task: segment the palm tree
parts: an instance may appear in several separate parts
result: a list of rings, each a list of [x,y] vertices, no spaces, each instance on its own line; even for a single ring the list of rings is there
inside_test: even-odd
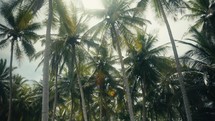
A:
[[[192,68],[196,69],[202,72],[207,72],[207,73],[209,76],[210,77],[207,83],[209,84],[207,85],[212,85],[214,77],[213,75],[214,71],[215,58],[214,49],[215,45],[210,39],[208,40],[206,36],[207,36],[206,33],[200,32],[197,29],[193,28],[191,30],[192,34],[192,38],[188,38],[187,40],[189,41],[179,41],[182,43],[190,46],[193,48],[187,52],[185,54],[182,58],[184,60],[185,64]]]
[[[66,38],[64,43],[66,48],[69,49],[65,56],[68,56],[68,52],[70,54],[69,57],[65,57],[66,60],[65,60],[69,70],[71,83],[70,82],[71,92],[71,97],[72,95],[72,88],[75,77],[74,71],[76,66],[77,79],[81,95],[82,108],[84,120],[87,121],[87,113],[86,109],[84,96],[83,89],[82,84],[81,86],[80,78],[78,74],[78,68],[76,62],[76,46],[79,42],[78,41],[80,35],[83,31],[85,27],[83,23],[83,20],[82,15],[79,19],[78,16],[78,12],[74,5],[71,3],[72,14],[69,14],[62,1],[56,0],[57,11],[59,15],[60,23],[59,35],[63,36]],[[73,113],[72,113],[71,113],[71,117],[70,120],[72,120]],[[71,111],[72,112],[72,109],[71,107]]]
[[[215,28],[215,26],[213,22],[215,21],[215,7],[214,0],[191,0],[185,3],[186,7],[190,13],[185,15],[184,14],[184,18],[192,19],[190,20],[196,19],[195,24],[191,27],[201,28],[203,32],[205,32],[208,37],[213,36],[214,36]]]
[[[51,58],[51,63],[50,61],[51,67],[51,74],[54,75],[54,77],[53,75],[55,82],[54,84],[55,86],[54,101],[53,106],[53,110],[52,121],[54,121],[55,117],[56,109],[57,105],[58,89],[58,80],[59,74],[58,76],[60,63],[62,59],[62,54],[60,53],[61,48],[63,48],[63,46],[58,45],[62,43],[63,42],[58,42],[58,41],[54,43],[52,43],[53,48],[52,46],[51,49],[52,49]],[[54,51],[53,49],[54,47]]]
[[[49,12],[47,25],[46,38],[46,44],[44,56],[45,57],[44,61],[43,74],[43,89],[42,112],[42,121],[47,121],[48,119],[48,114],[49,106],[48,108],[49,92],[49,88],[48,84],[49,76],[49,57],[46,55],[49,55],[49,51],[50,35],[51,31],[52,15],[52,0],[49,0]],[[43,0],[33,0],[29,1],[21,0],[16,0],[16,2],[12,1],[13,3],[14,4],[10,6],[15,6],[21,3],[21,4],[25,3],[25,12],[29,14],[29,12],[31,16],[25,17],[27,18],[32,18],[32,15],[35,15],[37,12],[43,5],[45,1]],[[33,28],[37,26],[33,26],[29,28]],[[6,9],[5,13],[9,12]],[[30,21],[26,21],[27,23]],[[9,121],[10,121],[9,117],[8,120]],[[32,32],[31,30],[30,33]],[[12,11],[11,9],[10,11]],[[2,43],[1,41],[0,43]],[[4,44],[4,41],[3,42]],[[12,76],[11,77],[12,79]],[[12,85],[11,86],[12,88]],[[12,97],[12,94],[11,95]]]
[[[51,35],[51,29],[53,14],[52,4],[52,0],[49,0],[48,5],[49,6],[48,11],[49,9],[48,16],[47,27],[46,34],[45,49],[44,54],[44,58],[43,75],[43,90],[42,107],[42,121],[48,121],[49,119],[49,82],[48,84],[49,78],[49,67],[50,51]]]
[[[166,25],[170,39],[173,51],[176,63],[176,66],[179,77],[180,87],[182,93],[183,99],[186,115],[188,121],[192,121],[192,118],[189,103],[188,98],[186,92],[186,91],[183,80],[183,76],[181,72],[181,66],[179,60],[177,51],[174,38],[172,32],[171,28],[168,21],[167,17],[164,10],[164,7],[167,9],[165,10],[174,11],[178,9],[174,9],[180,7],[182,0],[167,1],[165,0],[152,0],[153,4],[158,13],[158,15],[162,16],[163,20]],[[141,7],[142,4],[139,4],[142,3],[146,3],[144,2],[146,1],[142,0],[139,3],[137,6],[137,7]],[[146,5],[142,6],[145,7],[145,6]]]
[[[42,82],[35,81],[34,80],[32,85],[31,83],[31,87],[32,89],[31,94],[33,98],[32,97],[31,107],[31,111],[33,111],[32,114],[33,116],[31,118],[32,121],[41,121],[42,115],[41,116],[42,112],[42,105],[41,107],[42,103],[42,95],[43,87]]]
[[[8,79],[9,81],[9,74],[10,70],[9,67],[6,66],[6,63],[7,61],[3,59],[0,59],[0,106],[1,108],[0,113],[0,117],[2,120],[6,120],[6,117],[5,113],[7,113],[7,110],[4,109],[6,109],[8,105],[8,100],[7,102],[8,96],[9,95],[7,95],[9,91],[9,86],[7,82]]]
[[[64,38],[56,37],[58,38],[52,39],[51,48],[50,46],[51,51],[50,56],[50,77],[52,81],[52,78],[55,82],[55,97],[54,95],[55,99],[54,97],[53,111],[52,120],[54,120],[54,115],[56,111],[57,99],[57,98],[58,90],[57,92],[58,84],[57,86],[59,75],[62,69],[64,64],[62,64],[62,61],[64,61],[63,57],[68,55],[64,55],[62,54],[66,52],[64,51],[69,51],[64,48],[65,47],[64,44],[65,46]],[[41,66],[41,65],[44,61],[44,56],[43,58],[44,52],[44,50],[42,50],[40,51],[33,55],[34,56],[30,59],[39,59],[37,58],[41,57],[41,61],[38,65],[38,67]]]
[[[13,99],[12,104],[13,102],[13,110],[12,108],[13,116],[11,119],[12,120],[31,120],[33,115],[32,114],[30,110],[31,108],[31,103],[34,95],[31,94],[31,90],[32,91],[29,85],[27,84],[28,80],[25,80],[24,77],[23,77],[19,75],[14,75],[13,78],[13,85],[12,89],[13,93]]]
[[[26,10],[21,8],[17,8],[17,13],[12,12],[15,8],[14,3],[3,3],[3,5],[1,8],[1,14],[5,20],[7,24],[8,25],[0,24],[1,37],[2,39],[0,43],[1,43],[1,46],[5,46],[8,42],[11,42],[11,46],[10,65],[10,89],[12,89],[12,67],[14,50],[16,50],[16,55],[17,59],[20,59],[22,57],[22,53],[23,53],[19,43],[21,43],[23,49],[25,54],[30,57],[30,56],[34,54],[35,50],[34,49],[33,44],[31,40],[35,40],[39,37],[38,36],[34,31],[39,29],[40,27],[39,23],[33,23],[32,18],[33,20],[33,17],[31,13],[26,11]],[[9,112],[8,121],[10,121],[11,116],[12,100],[12,91],[10,91],[9,110]]]
[[[71,95],[71,100],[73,99],[72,97],[74,85],[74,79],[75,81],[74,75],[75,63],[74,65],[75,52],[74,48],[75,49],[74,45],[79,43],[75,40],[79,38],[78,35],[79,34],[83,31],[83,27],[81,24],[82,19],[78,20],[77,15],[77,11],[73,5],[71,4],[72,5],[71,9],[73,9],[73,14],[69,14],[67,10],[67,9],[62,1],[56,0],[57,1],[53,1],[54,8],[53,13],[54,11],[57,16],[58,14],[58,18],[54,18],[57,19],[59,23],[59,34],[56,36],[52,38],[52,42],[50,46],[51,51],[49,57],[50,55],[50,64],[52,68],[53,71],[55,71],[55,77],[55,81],[57,81],[57,73],[56,71],[59,70],[59,74],[60,73],[63,67],[67,66],[69,71],[70,78],[71,82],[70,85],[71,91],[70,89]],[[44,50],[39,52],[33,57],[37,58],[43,54],[44,54]],[[54,119],[55,111],[55,105],[53,108],[53,114],[52,119]],[[74,113],[72,113],[72,107],[71,110],[71,115],[70,120],[72,120]],[[44,62],[44,56],[41,62]],[[60,67],[60,62],[62,62],[62,64]],[[57,95],[57,93],[54,94]],[[72,100],[71,103],[72,105]]]
[[[98,35],[99,36],[104,37],[108,35],[109,33],[112,40],[112,43],[115,49],[117,50],[119,58],[121,65],[122,75],[126,92],[126,96],[125,96],[128,103],[128,109],[130,117],[130,120],[132,121],[136,120],[134,118],[133,109],[129,86],[128,79],[126,75],[125,70],[122,53],[121,50],[120,45],[124,40],[128,41],[124,43],[127,43],[132,38],[133,34],[131,30],[131,28],[136,29],[142,29],[142,26],[145,24],[146,20],[139,17],[135,17],[130,14],[134,13],[134,9],[130,8],[129,4],[133,2],[132,1],[124,0],[102,0],[103,5],[105,9],[99,10],[89,11],[89,14],[96,16],[102,19],[99,23],[94,26],[88,31],[87,30],[86,35],[89,34],[87,35],[93,34],[94,37]]]
[[[91,72],[93,72],[89,79],[88,84],[89,82],[94,83],[90,86],[94,86],[95,90],[99,93],[96,93],[97,97],[94,102],[94,107],[98,106],[99,108],[99,113],[98,119],[102,120],[106,120],[110,118],[111,117],[111,113],[108,113],[114,111],[112,106],[107,104],[108,101],[111,105],[111,99],[116,96],[116,88],[118,84],[116,84],[115,79],[115,78],[120,76],[120,74],[117,70],[113,65],[116,64],[117,57],[113,55],[110,45],[107,44],[106,41],[102,41],[101,45],[93,51],[89,54],[93,56],[89,58],[90,60],[91,61],[87,64],[92,68],[93,71]],[[91,97],[92,98],[94,99],[95,98]]]
[[[124,60],[130,61],[130,63],[132,63],[129,70],[130,70],[131,76],[133,76],[134,80],[139,81],[140,81],[142,93],[143,103],[143,117],[142,115],[143,121],[146,121],[146,97],[148,93],[147,89],[148,90],[151,87],[155,86],[161,75],[160,72],[162,69],[167,67],[166,58],[162,56],[160,56],[161,53],[165,51],[167,47],[164,45],[157,47],[155,47],[156,37],[155,37],[151,35],[143,34],[139,34],[135,42],[136,46],[133,47],[129,52],[130,52],[130,56]],[[138,87],[133,87],[133,89],[136,88]],[[135,82],[133,83],[137,83],[139,82]],[[137,84],[134,85],[137,86]]]

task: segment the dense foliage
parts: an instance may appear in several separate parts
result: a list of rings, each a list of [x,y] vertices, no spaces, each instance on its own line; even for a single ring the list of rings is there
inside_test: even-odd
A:
[[[156,10],[156,16],[161,17],[160,2],[166,12],[172,12],[171,16],[182,14],[183,18],[188,18],[193,24],[188,31],[183,33],[189,33],[183,41],[178,41],[182,44],[190,46],[190,50],[180,57],[180,61],[183,80],[190,106],[193,121],[213,121],[215,118],[215,57],[215,0],[191,0],[187,1],[177,0],[153,0],[152,4],[147,0],[142,0],[138,2],[130,0],[101,0],[104,9],[94,10],[87,10],[77,5],[71,0],[68,5],[60,0],[53,0],[52,32],[51,37],[49,61],[49,101],[49,107],[48,111],[49,119],[53,121],[130,121],[154,121],[187,121],[187,115],[183,101],[182,93],[180,89],[179,76],[174,58],[165,56],[169,45],[167,44],[157,46],[157,42],[163,40],[158,40],[156,36],[146,32],[147,25],[151,21],[146,19],[148,14],[143,14],[147,6],[152,7]],[[40,8],[47,8],[46,1],[40,0],[38,3],[34,0],[15,0],[8,2],[1,0],[0,15],[3,19],[0,23],[0,51],[5,51],[9,43],[11,47],[8,61],[0,58],[0,121],[41,121],[42,117],[42,105],[43,81],[39,80],[30,80],[26,79],[20,75],[11,73],[17,68],[12,65],[14,52],[19,61],[23,56],[23,51],[33,62],[37,59],[41,59],[41,63],[37,66],[43,66],[45,50],[38,50],[34,47],[35,41],[40,41],[43,47],[46,40],[45,35],[40,35],[36,32],[41,31],[48,18],[40,18],[41,23],[38,23],[38,11],[47,15],[48,11],[41,12]],[[94,26],[90,25],[90,20],[99,21]]]

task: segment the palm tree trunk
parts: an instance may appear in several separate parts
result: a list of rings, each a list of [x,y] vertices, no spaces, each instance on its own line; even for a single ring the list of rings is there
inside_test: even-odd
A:
[[[133,108],[131,96],[129,85],[127,75],[126,77],[124,65],[123,58],[119,42],[117,38],[118,38],[117,33],[115,29],[115,28],[114,24],[110,25],[112,26],[111,29],[111,33],[112,39],[116,42],[116,46],[120,61],[122,71],[124,83],[126,94],[126,99],[128,104],[128,108],[130,119],[130,121],[135,121],[134,117]]]
[[[58,83],[57,85],[58,79],[58,61],[56,62],[56,66],[55,79],[55,92],[54,99],[53,110],[52,121],[54,121],[55,117],[56,109],[57,104],[57,100],[58,88],[57,89]]]
[[[73,105],[74,100],[73,102],[73,97],[72,93],[73,93],[72,89],[70,90],[71,96],[70,94],[71,104],[70,102],[71,105],[70,114],[71,112],[69,121],[73,121],[73,113],[74,115],[73,111],[74,107],[73,109],[74,105],[73,107],[74,103]]]
[[[99,108],[100,112],[99,113],[99,117],[100,121],[102,121],[102,114],[103,116],[102,111],[103,110],[102,103],[102,98],[101,85],[99,85]]]
[[[74,58],[74,63],[76,67],[77,74],[77,78],[80,91],[81,95],[81,99],[82,109],[83,113],[84,121],[88,121],[86,107],[84,95],[84,93],[80,79],[80,73],[79,75],[78,65],[76,60],[76,56],[75,45],[74,43],[72,48],[73,48],[72,52],[73,51],[75,55]]]
[[[142,79],[142,87],[141,85],[142,89],[143,103],[143,112],[142,117],[143,117],[142,121],[146,121],[146,105],[145,107],[146,101],[146,85],[145,87],[144,82]]]
[[[47,26],[46,35],[45,50],[44,54],[44,58],[43,75],[43,90],[42,107],[42,121],[48,121],[49,117],[49,67],[50,51],[51,35],[51,31],[52,15],[52,0],[49,0],[49,10]]]
[[[170,26],[165,13],[161,2],[162,1],[158,0],[158,4],[160,9],[165,23],[169,34],[170,39],[172,46],[173,51],[176,63],[176,66],[177,72],[179,76],[180,89],[181,89],[183,100],[184,105],[187,119],[187,121],[192,121],[191,110],[190,112],[190,107],[186,91],[185,86],[183,80],[183,76],[181,72],[181,68],[179,60],[177,51],[176,47],[172,33]]]
[[[10,83],[9,81],[10,85],[10,89],[9,100],[9,106],[8,117],[7,121],[11,121],[12,113],[12,73],[13,67],[12,69],[13,57],[14,43],[15,40],[12,40],[11,43],[11,48],[10,63]]]
[[[70,83],[70,90],[71,96],[70,94],[71,102],[71,107],[70,114],[71,112],[70,117],[70,121],[73,121],[73,116],[74,118],[73,114],[74,116],[73,109],[74,109],[73,106],[74,108],[73,101],[74,103],[73,98],[73,93],[74,79],[74,69],[75,55],[73,47],[74,48],[72,45],[72,52],[71,56],[72,54],[71,62],[68,62],[69,73]]]

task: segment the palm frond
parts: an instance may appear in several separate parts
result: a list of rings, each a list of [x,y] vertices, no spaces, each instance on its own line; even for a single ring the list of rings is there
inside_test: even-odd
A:
[[[149,2],[149,0],[140,0],[137,4],[136,8],[137,7],[138,8],[142,8],[140,9],[141,11],[139,12],[145,11],[147,6]]]
[[[3,59],[0,59],[0,81],[9,79],[9,66],[8,68],[6,64],[7,62],[7,61]]]
[[[35,52],[34,46],[32,44],[29,40],[24,40],[23,39],[22,44],[25,54],[29,57],[31,57]]]
[[[15,45],[14,46],[15,50],[15,54],[16,58],[20,63],[21,61],[22,56],[23,58],[23,54],[20,47],[19,48],[19,43],[18,42],[14,43]]]
[[[27,29],[26,28],[26,26],[27,28],[30,23],[33,17],[32,13],[31,12],[27,12],[26,10],[20,8],[17,13],[15,17],[15,23],[17,24],[16,27],[20,29],[21,30]]]
[[[42,26],[41,25],[40,23],[32,23],[28,25],[25,30],[30,31],[35,31],[40,30]]]
[[[0,43],[0,49],[7,47],[8,43],[8,38],[1,40]]]
[[[34,12],[32,13],[36,13],[43,5],[45,1],[43,0],[33,0],[31,4],[30,9]]]
[[[13,10],[15,6],[15,3],[17,2],[12,3],[8,3],[2,2],[2,7],[0,8],[0,12],[3,17],[5,20],[5,21],[8,25],[9,26],[15,28],[16,24],[15,19],[13,15]]]
[[[104,30],[105,26],[109,26],[104,24],[106,24],[106,22],[107,21],[103,20],[101,21],[97,24],[92,27],[84,33],[83,38],[87,38],[85,37],[93,35],[93,38],[97,36],[98,34],[99,36],[99,33],[104,31],[103,28]]]

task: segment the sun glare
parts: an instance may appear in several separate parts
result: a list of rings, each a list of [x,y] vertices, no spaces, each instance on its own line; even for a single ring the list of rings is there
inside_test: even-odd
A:
[[[102,9],[103,7],[101,3],[101,0],[82,0],[83,4],[86,9]]]
[[[86,9],[103,9],[103,4],[102,6],[101,0],[76,0],[72,1],[73,3],[74,4],[77,6],[81,6],[85,8]],[[63,1],[68,7],[70,5],[71,1],[72,0],[63,0]]]

